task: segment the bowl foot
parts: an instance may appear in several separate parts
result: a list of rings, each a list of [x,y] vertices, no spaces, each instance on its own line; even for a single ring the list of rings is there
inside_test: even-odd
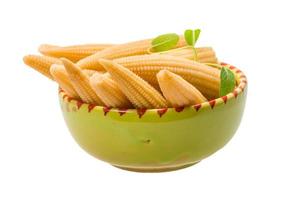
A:
[[[132,167],[126,167],[114,165],[113,166],[123,170],[131,171],[136,172],[147,173],[151,173],[164,172],[173,171],[189,167],[198,163],[199,161],[196,162],[183,165],[172,166],[160,167],[140,167],[136,168]]]

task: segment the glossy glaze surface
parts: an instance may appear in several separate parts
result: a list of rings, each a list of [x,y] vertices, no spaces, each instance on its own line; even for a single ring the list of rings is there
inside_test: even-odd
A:
[[[184,167],[200,161],[224,146],[232,137],[236,131],[241,121],[246,100],[247,81],[245,75],[235,67],[231,66],[232,71],[236,73],[238,86],[233,92],[223,97],[201,104],[184,108],[152,109],[139,109],[121,110],[89,105],[70,98],[61,90],[59,96],[61,106],[64,118],[71,133],[74,138],[82,148],[95,157],[116,166],[130,170],[139,171],[166,171]]]

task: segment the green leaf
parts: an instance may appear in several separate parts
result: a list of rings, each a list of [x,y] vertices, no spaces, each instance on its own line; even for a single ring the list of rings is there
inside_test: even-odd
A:
[[[179,36],[178,35],[174,33],[169,33],[171,34],[167,34],[161,35],[157,37],[152,40],[152,45],[151,50],[155,52],[166,51],[171,49],[175,47],[179,40]]]
[[[233,72],[228,68],[226,67],[222,67],[220,74],[221,81],[220,88],[220,96],[224,96],[233,91],[235,87],[235,76]]]
[[[202,30],[198,29],[193,30],[190,29],[186,30],[184,34],[185,38],[186,41],[188,45],[192,46],[196,46],[195,45],[199,37],[201,31]]]

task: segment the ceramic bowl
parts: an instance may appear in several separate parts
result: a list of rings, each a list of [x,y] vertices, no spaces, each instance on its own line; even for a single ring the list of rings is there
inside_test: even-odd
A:
[[[183,108],[139,109],[113,109],[84,103],[73,99],[67,96],[64,92],[60,90],[59,95],[60,103],[65,121],[72,135],[76,141],[85,151],[99,159],[120,168],[133,171],[146,172],[154,172],[169,171],[186,167],[194,164],[214,153],[225,145],[232,137],[236,131],[240,123],[242,117],[246,99],[247,82],[246,77],[241,71],[233,66],[229,65],[231,70],[235,73],[238,86],[234,91],[220,98],[209,101],[204,103]]]

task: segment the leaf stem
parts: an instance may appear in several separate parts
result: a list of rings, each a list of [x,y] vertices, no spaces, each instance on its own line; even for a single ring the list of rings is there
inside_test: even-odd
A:
[[[190,48],[190,46],[186,45],[188,46],[179,47],[181,48],[176,48],[164,51],[158,52],[153,52],[151,51],[152,47],[150,47],[147,49],[147,53],[149,54],[156,53],[162,54],[165,53],[174,52],[184,49]]]
[[[194,56],[194,60],[197,61],[198,60],[197,55],[197,51],[195,47],[193,45],[192,48],[193,46]]]

